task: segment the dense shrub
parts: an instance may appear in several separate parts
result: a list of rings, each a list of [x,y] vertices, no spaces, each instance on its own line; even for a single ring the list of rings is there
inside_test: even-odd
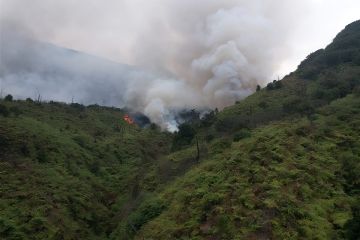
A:
[[[315,80],[317,75],[322,71],[325,66],[324,55],[325,49],[321,49],[314,52],[307,56],[307,58],[303,61],[301,63],[298,68],[297,73],[301,78],[309,79],[311,80]]]
[[[360,239],[360,230],[359,232],[360,226],[360,201],[359,198],[352,208],[352,213],[353,217],[345,224],[346,234],[345,234],[347,239],[352,240],[356,240]]]
[[[353,91],[354,95],[358,97],[360,97],[360,86],[358,86],[354,88]]]
[[[179,125],[178,129],[179,129],[177,133],[176,132],[174,138],[173,142],[172,149],[175,150],[179,149],[187,145],[189,145],[195,136],[196,132],[195,129],[189,124],[185,123],[180,125]]]
[[[97,160],[93,161],[93,162],[89,164],[89,170],[94,174],[98,174],[100,169],[100,162]]]
[[[48,156],[45,150],[43,149],[39,149],[37,153],[37,159],[39,163],[45,163],[49,161]]]
[[[243,129],[241,130],[236,133],[235,134],[233,138],[233,141],[236,142],[240,141],[242,139],[247,138],[251,136],[251,132],[247,129]]]
[[[6,101],[13,101],[13,96],[9,94],[3,99]]]
[[[291,99],[290,99],[284,103],[283,104],[283,111],[286,113],[292,114],[295,113],[304,114],[308,114],[308,115],[314,112],[314,108],[311,104],[307,99],[299,98],[300,97],[295,97]]]
[[[216,141],[211,144],[210,149],[211,154],[218,154],[224,152],[224,150],[225,150],[231,147],[231,141],[230,141],[227,139],[221,139]]]
[[[80,146],[83,148],[89,147],[89,142],[90,142],[88,138],[89,137],[87,137],[83,135],[74,135],[72,139]]]
[[[344,179],[346,180],[345,185],[345,189],[348,193],[353,194],[360,194],[360,181],[359,183],[360,175],[360,157],[357,156],[350,152],[345,152],[347,153],[343,153],[340,157],[342,161],[342,168]]]
[[[260,108],[265,109],[269,106],[268,105],[265,101],[261,101],[258,105]]]
[[[222,132],[228,132],[236,130],[243,128],[247,128],[249,124],[249,119],[248,117],[239,115],[240,116],[233,117],[235,116],[230,117],[226,117],[222,119],[218,119],[215,123],[215,127],[217,131]]]
[[[86,107],[84,105],[77,103],[71,103],[70,105],[71,107],[80,111],[84,111]]]
[[[327,71],[320,75],[319,75],[316,89],[313,93],[313,98],[325,100],[325,101],[329,102],[335,99],[344,97],[348,94],[351,93],[354,88],[359,85],[359,79],[357,73],[353,71],[346,71],[338,72],[331,70],[333,71]]]
[[[152,198],[142,203],[140,207],[129,217],[128,224],[127,226],[128,232],[131,232],[139,230],[143,225],[152,219],[160,215],[161,213],[165,208],[166,207],[164,203],[161,199],[157,198]]]
[[[5,116],[3,117],[7,117],[9,115],[9,111],[7,107],[7,106],[0,104],[0,115]]]
[[[25,239],[23,235],[19,232],[15,223],[10,220],[0,218],[0,235],[2,239]]]
[[[266,88],[267,90],[271,90],[280,89],[282,86],[282,82],[280,81],[275,80],[272,82],[268,83]]]
[[[213,124],[214,123],[216,114],[215,111],[210,111],[201,118],[201,122],[200,122],[203,127],[207,127]]]
[[[206,142],[208,142],[212,141],[215,137],[214,135],[210,134],[208,134],[208,136],[207,134],[205,138]]]
[[[358,29],[354,30],[354,26],[359,23],[352,23],[346,27],[344,31],[342,31],[326,49],[321,49],[309,55],[299,66],[297,72],[299,76],[303,78],[315,80],[319,74],[325,69],[337,66],[337,65],[349,63],[356,64],[360,64],[360,33]]]
[[[20,109],[18,107],[14,106],[12,107],[10,107],[9,111],[15,115],[13,116],[17,116],[16,117],[20,115],[22,113]]]

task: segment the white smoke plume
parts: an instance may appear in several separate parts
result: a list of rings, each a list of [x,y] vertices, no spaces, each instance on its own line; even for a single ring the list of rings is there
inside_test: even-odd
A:
[[[287,42],[296,27],[299,18],[305,17],[311,1],[261,0],[154,0],[150,1],[140,0],[107,1],[93,0],[58,0],[0,0],[0,51],[0,79],[5,90],[19,97],[33,96],[35,90],[40,92],[48,99],[68,101],[74,96],[79,103],[95,103],[125,107],[144,113],[154,122],[172,131],[176,123],[174,115],[177,111],[188,108],[202,109],[228,106],[254,92],[256,85],[263,85],[271,79],[291,52]],[[124,63],[118,64],[95,57],[58,48],[48,43],[86,52]]]

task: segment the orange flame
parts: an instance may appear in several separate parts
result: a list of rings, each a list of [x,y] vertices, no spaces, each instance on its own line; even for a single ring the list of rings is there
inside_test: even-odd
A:
[[[124,118],[124,122],[125,121],[129,124],[134,124],[134,120],[127,114],[125,114],[123,120]]]

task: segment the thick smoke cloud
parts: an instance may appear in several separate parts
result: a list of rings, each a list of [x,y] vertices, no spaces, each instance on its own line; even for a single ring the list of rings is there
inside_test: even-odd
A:
[[[238,0],[155,0],[151,1],[131,0],[116,1],[84,0],[71,1],[39,0],[0,0],[1,59],[0,72],[0,81],[6,92],[10,92],[19,97],[30,97],[41,93],[44,99],[70,101],[74,96],[76,101],[87,104],[95,103],[125,107],[144,113],[153,121],[168,129],[174,129],[176,112],[188,108],[206,109],[211,108],[223,108],[251,94],[258,84],[263,85],[271,79],[282,63],[289,55],[288,39],[296,28],[299,18],[305,17],[311,1],[259,0],[252,1]],[[119,64],[96,57],[57,47],[49,43],[91,53],[128,64]]]

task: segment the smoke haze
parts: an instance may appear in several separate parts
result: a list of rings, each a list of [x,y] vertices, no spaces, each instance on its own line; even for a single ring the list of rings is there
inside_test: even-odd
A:
[[[278,73],[295,50],[293,37],[298,35],[306,22],[298,19],[311,19],[311,9],[315,7],[314,2],[321,7],[321,0],[311,1],[259,0],[255,1],[235,0],[181,0],[155,0],[151,1],[131,0],[116,1],[82,0],[73,1],[69,0],[58,1],[52,0],[0,0],[1,59],[0,72],[0,81],[4,90],[18,97],[31,97],[40,93],[45,98],[69,102],[74,96],[76,101],[87,104],[95,103],[125,107],[144,113],[154,122],[172,131],[176,125],[175,113],[185,108],[207,109],[216,107],[220,109],[248,96],[254,91],[257,85],[264,85]],[[360,6],[355,1],[344,1],[343,6]],[[89,55],[69,50],[65,47],[93,54]],[[114,60],[109,61],[92,55]],[[347,17],[355,15],[348,11]],[[334,5],[332,0],[326,3]],[[345,17],[342,21],[351,21]]]

